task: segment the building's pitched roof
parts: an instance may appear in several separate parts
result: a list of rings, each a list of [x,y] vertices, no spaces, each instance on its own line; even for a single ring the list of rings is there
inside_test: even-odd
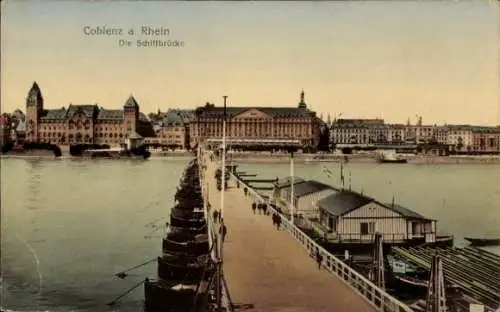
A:
[[[143,137],[135,131],[132,131],[129,137],[129,139],[142,139]]]
[[[373,202],[406,218],[411,219],[431,220],[418,213],[400,205],[381,203],[370,197],[351,191],[343,190],[338,193],[333,194],[317,202],[319,207],[333,215],[337,216],[341,216],[368,204]]]
[[[332,187],[326,184],[313,180],[309,180],[298,184],[294,185],[294,193],[296,197],[300,197],[310,195],[310,194],[322,191],[326,189],[333,189]],[[292,186],[289,186],[284,188],[284,190],[290,190]]]
[[[124,107],[129,108],[129,107],[132,108],[139,107],[138,103],[137,102],[133,96],[131,95],[127,100],[125,104],[124,103]]]
[[[303,109],[295,107],[250,107],[226,107],[226,114],[227,118],[232,118],[248,110],[255,109],[260,111],[272,117],[299,117],[312,116],[315,114],[308,110]],[[201,118],[222,118],[224,113],[224,107],[198,107],[195,112],[195,115]]]
[[[17,119],[25,119],[25,114],[19,109],[17,109],[13,112],[12,117],[13,117]]]
[[[172,112],[167,112],[163,117],[161,121],[162,125],[165,126],[181,127],[185,125],[184,124],[182,116],[178,112],[174,112],[170,111]]]
[[[392,204],[384,203],[383,206],[407,218],[414,219],[429,219],[414,211],[400,205],[396,204]]]
[[[86,104],[80,105],[70,104],[67,110],[67,118],[70,118],[74,116],[78,111],[82,111],[88,119],[89,118],[94,118],[96,117],[99,110],[98,106],[95,104]]]
[[[97,118],[99,120],[122,120],[124,116],[123,111],[124,110],[118,109],[108,109],[100,108],[98,113]]]
[[[278,179],[278,181],[273,183],[274,187],[281,189],[287,187],[291,186],[291,183],[292,177],[290,176],[284,178]],[[305,180],[299,177],[295,176],[294,179],[294,185],[296,185],[300,183],[304,183],[305,181]]]
[[[28,94],[31,95],[40,95],[41,91],[37,83],[38,82],[34,82],[31,88],[30,89]]]
[[[326,197],[318,202],[318,206],[323,209],[336,216],[340,216],[363,206],[369,203],[374,201],[374,199],[362,195],[351,191],[343,190],[339,192]]]
[[[472,132],[477,133],[498,133],[500,132],[500,128],[496,127],[480,126],[475,126],[473,127],[472,128]]]
[[[156,136],[155,131],[151,122],[147,120],[143,120],[139,119],[137,122],[137,127],[136,129],[137,133],[143,137],[154,137]]]
[[[16,128],[16,132],[26,132],[26,122],[23,120],[19,120],[19,121]]]
[[[44,115],[40,118],[43,120],[65,120],[67,115],[67,112],[65,108],[64,107],[60,109],[52,109],[44,110]]]

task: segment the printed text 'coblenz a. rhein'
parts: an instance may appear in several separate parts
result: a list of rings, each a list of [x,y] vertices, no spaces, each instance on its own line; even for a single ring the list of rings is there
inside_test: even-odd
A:
[[[184,47],[184,41],[182,40],[167,39],[164,37],[169,37],[171,33],[170,29],[165,27],[141,26],[133,28],[125,28],[113,26],[102,25],[100,26],[83,26],[83,32],[85,36],[99,36],[120,37],[117,42],[119,47],[130,47],[134,46],[139,47]],[[146,38],[129,38],[131,37],[150,37]],[[135,39],[135,45],[133,41],[132,39]],[[155,37],[163,37],[161,38],[153,38]]]

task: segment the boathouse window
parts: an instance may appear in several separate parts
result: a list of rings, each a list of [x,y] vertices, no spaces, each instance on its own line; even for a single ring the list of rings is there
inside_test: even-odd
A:
[[[363,222],[361,223],[360,224],[360,229],[361,235],[374,234],[375,230],[375,222]]]
[[[421,227],[419,223],[415,222],[413,222],[412,225],[412,230],[413,234],[421,234]]]

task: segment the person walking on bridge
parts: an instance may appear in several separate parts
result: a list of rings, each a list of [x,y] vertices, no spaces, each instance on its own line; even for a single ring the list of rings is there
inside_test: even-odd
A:
[[[316,248],[316,252],[315,255],[318,266],[318,269],[321,269],[323,258],[323,257],[320,252],[319,248]]]
[[[252,210],[254,214],[256,213],[257,205],[254,201],[252,204]]]
[[[276,226],[278,231],[280,229],[281,221],[282,223],[281,219],[281,216],[278,214],[276,214]]]
[[[223,220],[221,220],[221,224],[220,231],[222,236],[222,240],[224,243],[226,236],[227,232],[227,228],[226,225],[225,225]]]

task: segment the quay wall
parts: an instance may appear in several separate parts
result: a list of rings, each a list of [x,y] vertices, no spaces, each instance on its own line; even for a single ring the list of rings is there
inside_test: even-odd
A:
[[[496,164],[500,164],[500,156],[443,156],[421,155],[406,155],[409,164]],[[351,154],[347,155],[339,154],[303,154],[299,153],[295,155],[295,161],[301,163],[341,162],[347,157],[349,162],[362,163],[377,163],[377,157],[373,154]],[[289,154],[283,153],[257,152],[232,152],[228,159],[238,163],[289,163]]]
[[[439,156],[417,155],[407,155],[408,164],[434,164],[438,165],[449,164],[485,164],[500,165],[500,156]],[[376,156],[369,154],[352,154],[348,155],[336,154],[303,154],[299,153],[295,155],[295,163],[334,163],[343,161],[347,157],[349,162],[356,163],[377,163]],[[228,158],[228,162],[232,162],[236,164],[243,163],[289,163],[289,155],[285,153],[255,152],[232,152]],[[55,158],[53,151],[41,150],[18,152],[13,151],[0,156],[6,158]],[[193,156],[191,151],[151,151],[151,158],[184,158]],[[73,158],[69,152],[69,146],[61,145],[62,158]]]
[[[302,231],[281,214],[282,225],[309,254],[313,258],[317,249],[323,257],[322,266],[332,274],[340,279],[356,292],[373,305],[378,311],[385,312],[413,312],[410,308],[378,287],[362,275],[351,268],[346,264],[319,245],[310,238]],[[236,181],[239,181],[242,187],[247,187],[249,196],[256,201],[261,202],[268,202],[262,196],[249,185],[246,184],[230,171],[231,178]],[[279,213],[270,206],[269,207],[271,213]]]

